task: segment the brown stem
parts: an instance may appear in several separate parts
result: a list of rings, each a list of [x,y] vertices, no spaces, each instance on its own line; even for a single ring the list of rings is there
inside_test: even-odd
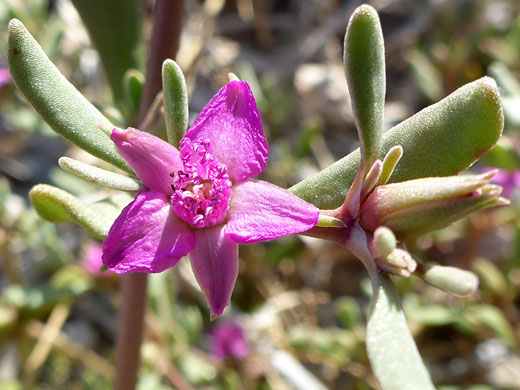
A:
[[[118,329],[116,337],[116,367],[115,390],[131,390],[135,389],[140,362],[140,349],[143,336],[144,320],[144,315],[146,307],[147,295],[147,274],[141,273],[127,274],[122,277],[122,294],[118,320]]]
[[[153,29],[147,63],[146,74],[146,84],[142,95],[139,116],[142,120],[157,94],[162,88],[162,63],[165,59],[170,58],[174,59],[179,47],[182,25],[182,21],[184,14],[184,0],[157,0],[154,12],[155,23]]]
[[[127,274],[122,277],[121,303],[119,308],[118,327],[116,338],[116,374],[114,390],[134,390],[136,386],[140,362],[140,350],[143,337],[144,319],[147,297],[147,274],[141,273]],[[139,118],[139,123],[143,120],[156,95],[161,89],[161,74],[162,62],[167,58],[175,58],[179,45],[184,9],[184,0],[157,0],[154,13],[155,20],[147,63],[146,80],[140,105]]]

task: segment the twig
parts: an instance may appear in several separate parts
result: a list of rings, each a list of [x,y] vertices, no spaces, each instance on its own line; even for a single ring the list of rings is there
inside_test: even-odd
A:
[[[154,100],[145,115],[144,118],[139,125],[139,129],[146,131],[151,131],[153,127],[152,124],[158,115],[160,119],[160,111],[164,103],[163,98],[163,93],[161,92],[156,95]]]
[[[70,311],[70,306],[65,304],[58,304],[52,311],[46,324],[42,328],[37,342],[26,361],[24,369],[26,374],[24,381],[25,388],[31,388],[39,370],[46,360],[51,349],[61,329],[69,315]]]
[[[109,380],[113,380],[114,374],[114,369],[112,365],[98,354],[69,338],[67,335],[60,331],[53,338],[53,340],[44,337],[48,337],[44,331],[45,325],[39,321],[31,321],[26,325],[25,330],[30,336],[36,339],[44,340],[50,343],[55,347],[60,349],[65,355],[72,359],[80,361],[82,363]]]
[[[147,328],[157,340],[157,354],[150,363],[155,366],[162,375],[164,375],[177,390],[195,390],[186,380],[175,366],[171,362],[171,358],[168,353],[167,348],[167,340],[165,340],[164,329],[160,329],[161,326],[154,317],[148,315],[145,320],[146,322]]]

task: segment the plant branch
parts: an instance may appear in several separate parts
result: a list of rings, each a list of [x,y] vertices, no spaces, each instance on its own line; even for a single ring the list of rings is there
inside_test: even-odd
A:
[[[119,310],[118,325],[118,329],[116,337],[116,367],[115,390],[134,390],[137,382],[140,361],[140,350],[143,336],[144,320],[144,314],[146,309],[147,293],[147,274],[143,273],[126,274],[122,277],[121,292],[121,301]]]
[[[141,273],[127,274],[122,277],[121,303],[119,308],[118,329],[116,340],[116,369],[115,390],[132,390],[136,387],[140,362],[140,350],[143,336],[144,320],[147,298],[147,274]],[[184,9],[184,0],[157,0],[154,13],[155,24],[153,30],[147,64],[146,78],[139,111],[139,124],[143,120],[145,115],[162,85],[161,76],[162,62],[167,58],[175,58],[179,45]]]
[[[147,63],[146,72],[146,83],[143,91],[139,114],[141,120],[143,119],[158,92],[162,89],[162,62],[168,58],[174,59],[179,48],[183,17],[184,15],[184,0],[157,0],[154,12],[155,23],[154,23]]]

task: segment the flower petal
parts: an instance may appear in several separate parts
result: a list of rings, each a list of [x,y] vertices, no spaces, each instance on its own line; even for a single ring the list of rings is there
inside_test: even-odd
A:
[[[160,272],[175,265],[181,257],[189,253],[195,247],[195,236],[186,226],[183,222],[178,219],[171,209],[168,199],[164,194],[152,191],[141,191],[134,201],[125,207],[112,226],[107,237],[103,243],[103,263],[112,271],[118,273],[141,272],[153,273]]]
[[[246,82],[240,81],[232,81],[225,86],[212,98],[199,115],[193,125],[185,135],[193,141],[200,141],[209,140],[216,159],[227,166],[228,172],[232,180],[239,182],[259,175],[265,167],[268,157],[268,146],[263,129],[260,115],[250,88]]]
[[[228,221],[226,225],[226,232],[236,243],[245,244],[274,239],[285,235],[299,233],[309,230],[317,224],[320,211],[315,206],[300,199],[286,190],[266,182],[254,180],[250,180],[234,186],[228,212]]]
[[[172,194],[171,184],[172,180],[169,173],[178,171],[183,166],[177,149],[168,143],[155,136],[148,133],[131,128],[124,130],[116,128],[112,131],[111,138],[115,144],[117,151],[126,161],[145,185],[152,190],[166,194]]]
[[[196,247],[190,254],[192,268],[199,285],[204,293],[211,311],[212,315],[221,315],[225,307],[229,304],[232,292],[238,273],[238,245],[232,240],[224,234],[224,225],[219,225],[209,228],[196,230]]]

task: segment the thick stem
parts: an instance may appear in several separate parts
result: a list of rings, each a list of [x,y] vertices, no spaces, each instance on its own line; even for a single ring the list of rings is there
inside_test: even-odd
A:
[[[312,228],[312,229],[299,234],[303,235],[326,240],[334,242],[344,247],[350,233],[350,229],[348,226],[344,227],[324,227],[316,226]]]
[[[367,270],[372,280],[377,273],[377,268],[373,257],[368,248],[368,238],[366,233],[359,225],[357,221],[352,220],[344,227],[324,227],[316,226],[310,230],[300,234],[312,237],[332,241],[346,248],[359,258]],[[326,214],[329,214],[329,211],[321,211]]]
[[[143,336],[144,320],[147,298],[147,274],[136,273],[122,276],[121,304],[119,308],[118,327],[116,339],[116,376],[114,390],[135,390],[140,362],[140,350]],[[179,45],[184,9],[184,0],[157,0],[154,13],[155,23],[153,30],[147,64],[146,80],[140,105],[139,118],[139,123],[143,120],[156,95],[161,89],[161,72],[162,62],[167,58],[175,58]]]

